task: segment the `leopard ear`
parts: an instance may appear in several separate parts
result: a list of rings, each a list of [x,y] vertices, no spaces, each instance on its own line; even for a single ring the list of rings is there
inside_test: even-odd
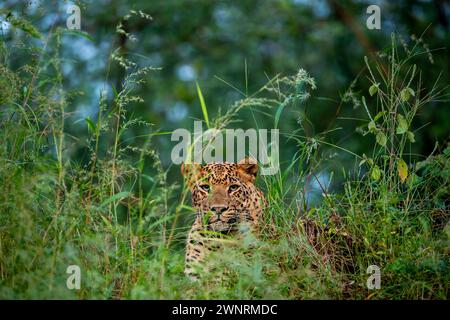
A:
[[[198,163],[186,163],[185,165],[184,161],[181,165],[181,171],[182,175],[186,178],[189,184],[195,179],[197,178],[200,173],[201,167],[202,166]]]
[[[239,173],[243,176],[243,178],[253,183],[255,179],[257,174],[258,169],[258,165],[256,160],[253,158],[247,156],[237,163]]]

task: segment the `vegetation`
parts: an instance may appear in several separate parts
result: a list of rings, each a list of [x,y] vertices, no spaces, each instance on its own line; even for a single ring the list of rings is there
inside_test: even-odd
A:
[[[144,102],[139,92],[161,71],[159,67],[143,65],[120,47],[111,49],[103,74],[107,76],[97,101],[96,115],[74,120],[74,102],[84,93],[76,88],[68,90],[62,66],[68,63],[60,51],[66,38],[87,40],[88,34],[55,26],[45,37],[26,19],[0,11],[4,18],[23,33],[23,42],[12,45],[2,38],[0,57],[0,298],[19,299],[79,298],[84,299],[447,299],[450,280],[448,254],[449,242],[450,146],[445,140],[435,144],[431,154],[418,155],[413,148],[424,132],[416,123],[421,111],[436,103],[448,103],[449,86],[437,74],[433,81],[424,77],[415,60],[430,58],[422,36],[407,43],[398,35],[392,34],[389,46],[370,58],[359,56],[365,66],[341,97],[337,111],[349,104],[363,111],[364,118],[345,118],[357,124],[356,135],[369,151],[360,154],[329,137],[341,127],[331,126],[314,135],[314,121],[307,116],[306,107],[312,97],[319,95],[321,87],[303,68],[289,76],[278,75],[267,78],[262,86],[252,91],[245,76],[245,89],[232,88],[242,96],[227,108],[213,112],[204,100],[209,94],[201,84],[194,87],[202,102],[196,102],[198,112],[209,126],[221,129],[243,125],[241,114],[254,119],[244,126],[258,128],[261,117],[269,128],[281,128],[282,141],[289,141],[292,154],[281,151],[282,169],[274,176],[259,176],[257,183],[264,191],[269,202],[260,233],[243,230],[244,241],[225,239],[226,246],[209,260],[213,272],[203,275],[199,281],[191,281],[183,275],[185,239],[194,217],[187,189],[180,175],[173,180],[170,173],[180,169],[167,164],[156,139],[170,139],[170,132],[136,112],[135,106]],[[66,268],[71,265],[81,266],[81,290],[68,290]],[[381,289],[367,289],[367,269],[371,264],[381,268]],[[152,19],[142,12],[133,11],[124,19]],[[110,75],[119,69],[123,80],[111,86]],[[284,130],[283,122],[287,119],[295,121],[295,130]],[[116,32],[127,38],[132,37],[119,25]],[[223,79],[222,87],[234,86]],[[16,56],[23,57],[18,66]],[[335,103],[324,99],[322,103]]]

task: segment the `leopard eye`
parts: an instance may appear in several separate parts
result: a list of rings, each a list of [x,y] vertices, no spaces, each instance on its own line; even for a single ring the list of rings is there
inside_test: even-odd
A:
[[[207,184],[202,184],[204,185],[200,185],[200,188],[205,191],[208,192],[209,192],[210,188],[211,187]]]
[[[239,185],[235,184],[231,185],[230,185],[228,189],[229,189],[230,192],[236,191],[239,187]]]

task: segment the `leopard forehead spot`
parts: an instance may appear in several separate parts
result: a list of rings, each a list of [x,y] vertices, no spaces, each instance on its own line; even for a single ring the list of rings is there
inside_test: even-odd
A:
[[[226,182],[230,182],[230,180],[239,180],[239,177],[237,169],[237,165],[233,163],[214,163],[203,166],[201,172],[202,177],[208,179],[211,183],[218,184]]]

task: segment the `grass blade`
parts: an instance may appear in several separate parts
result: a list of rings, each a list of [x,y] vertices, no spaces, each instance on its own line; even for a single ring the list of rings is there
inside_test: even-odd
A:
[[[207,109],[202,92],[200,87],[197,81],[196,84],[197,91],[199,98],[203,114],[206,124],[208,128],[210,127],[209,123],[209,119]]]

